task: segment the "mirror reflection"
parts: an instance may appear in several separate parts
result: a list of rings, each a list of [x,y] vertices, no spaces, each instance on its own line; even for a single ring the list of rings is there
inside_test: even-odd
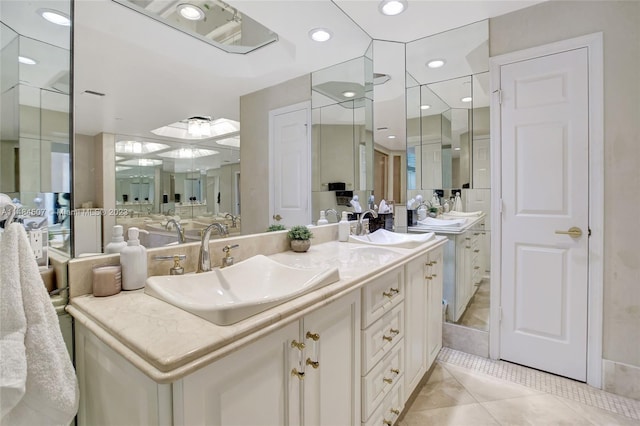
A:
[[[448,238],[445,250],[443,301],[446,321],[486,331],[489,325],[490,211],[488,56],[488,22],[484,21],[411,42],[407,44],[407,197],[409,232],[435,232]]]
[[[43,256],[38,259],[39,266],[48,266],[49,249],[54,249],[65,256],[69,256],[71,252],[70,185],[69,137],[70,119],[70,83],[69,79],[70,59],[70,25],[59,25],[46,21],[42,13],[44,7],[55,9],[68,19],[69,13],[69,3],[64,1],[46,2],[7,2],[2,4],[1,43],[1,70],[0,74],[2,121],[0,137],[0,192],[7,194],[19,208],[16,220],[25,224],[26,229],[38,229],[48,236]]]

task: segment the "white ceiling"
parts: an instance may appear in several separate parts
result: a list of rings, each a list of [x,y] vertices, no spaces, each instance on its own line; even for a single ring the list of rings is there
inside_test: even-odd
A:
[[[378,12],[379,0],[286,0],[228,0],[229,4],[278,34],[278,41],[246,55],[230,54],[110,0],[75,0],[74,41],[75,133],[93,135],[102,132],[151,137],[150,130],[191,116],[202,115],[239,120],[239,96],[363,55],[373,39],[407,42],[531,5],[539,1],[449,1],[409,0],[409,9],[401,15],[387,18]],[[316,27],[328,27],[334,34],[328,43],[315,43],[308,38],[308,31]],[[51,0],[32,1],[2,0],[3,22],[7,3],[17,3],[35,10],[41,4],[53,5]],[[103,97],[87,94],[87,90],[105,93]],[[33,17],[25,12],[22,19]]]

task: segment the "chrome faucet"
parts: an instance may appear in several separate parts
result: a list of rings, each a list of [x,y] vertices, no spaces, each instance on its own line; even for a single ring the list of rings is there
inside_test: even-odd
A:
[[[335,209],[331,208],[326,210],[325,211],[325,217],[328,216],[329,213],[333,213],[334,214],[336,218],[336,222],[337,222],[341,219],[340,218],[337,211]]]
[[[184,237],[183,230],[179,222],[172,218],[168,220],[166,226],[165,224],[165,229],[169,230],[169,226],[172,222],[175,226],[177,231],[178,237],[178,242],[179,244],[183,244],[185,242]]]
[[[367,213],[371,214],[372,218],[377,218],[378,214],[373,210],[372,209],[368,209],[361,214],[358,221],[356,229],[356,235],[365,235],[365,231],[363,223],[363,220]]]
[[[229,213],[226,213],[224,217],[228,219],[231,219],[232,223],[232,227],[235,228],[237,227],[237,222],[238,216],[235,216]]]
[[[225,226],[219,223],[215,222],[207,226],[204,231],[202,235],[201,246],[200,245],[198,264],[196,273],[211,271],[211,262],[209,248],[209,243],[211,231],[215,228],[220,236],[224,237],[228,235],[228,232]]]

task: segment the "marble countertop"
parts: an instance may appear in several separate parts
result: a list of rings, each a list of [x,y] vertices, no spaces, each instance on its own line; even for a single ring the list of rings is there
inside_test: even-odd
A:
[[[452,217],[452,219],[467,219],[467,223],[463,226],[459,227],[449,227],[427,226],[423,225],[411,226],[408,227],[408,232],[413,233],[429,232],[433,232],[437,234],[448,235],[456,235],[461,234],[472,228],[480,223],[486,216],[485,212],[478,216],[471,216],[455,218]]]
[[[286,265],[304,268],[315,268],[325,266],[339,266],[340,280],[239,322],[228,326],[219,326],[148,295],[142,290],[122,292],[111,297],[96,297],[89,295],[75,297],[67,307],[68,312],[106,344],[158,383],[170,383],[195,371],[288,323],[292,322],[358,288],[392,268],[421,255],[427,251],[445,244],[446,237],[437,238],[415,249],[391,248],[333,241],[311,246],[307,253],[281,252],[268,257]]]

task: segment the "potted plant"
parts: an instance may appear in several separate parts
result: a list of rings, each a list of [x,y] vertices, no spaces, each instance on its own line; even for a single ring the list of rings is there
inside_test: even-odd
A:
[[[311,232],[306,226],[302,225],[298,225],[290,228],[286,236],[290,239],[290,244],[293,251],[298,252],[305,252],[309,249],[310,245],[310,238],[314,237]]]
[[[272,224],[267,228],[266,232],[270,232],[286,230],[286,228],[284,225],[280,224]]]

